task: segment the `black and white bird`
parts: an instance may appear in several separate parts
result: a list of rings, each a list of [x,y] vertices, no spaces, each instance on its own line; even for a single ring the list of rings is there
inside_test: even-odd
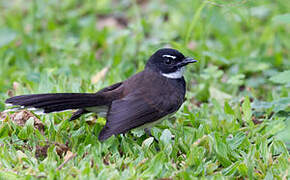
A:
[[[185,100],[186,84],[183,75],[186,64],[198,62],[191,58],[186,57],[180,52],[174,49],[164,48],[156,51],[148,60],[144,70],[132,76],[125,81],[114,84],[95,93],[62,93],[36,94],[16,96],[7,99],[5,103],[11,106],[16,106],[19,108],[26,108],[36,110],[41,109],[45,113],[57,112],[72,109],[78,109],[69,120],[74,120],[86,113],[92,112],[104,114],[107,120],[98,137],[100,141],[106,140],[110,136],[128,132],[130,130],[139,127],[143,127],[149,124],[154,124],[167,115],[174,113],[179,109]]]

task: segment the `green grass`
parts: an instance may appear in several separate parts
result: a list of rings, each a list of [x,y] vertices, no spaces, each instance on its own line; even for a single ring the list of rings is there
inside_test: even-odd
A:
[[[175,115],[152,129],[153,135],[159,140],[158,144],[141,131],[133,131],[123,136],[113,137],[102,143],[97,140],[98,134],[106,120],[89,115],[73,122],[67,122],[72,112],[67,112],[38,116],[43,125],[38,130],[35,126],[35,118],[29,118],[24,125],[18,125],[13,117],[0,118],[0,179],[13,179],[17,178],[30,179],[42,178],[57,179],[85,179],[89,178],[108,179],[156,179],[160,178],[189,179],[200,177],[216,179],[289,179],[290,167],[290,117],[289,79],[290,25],[290,5],[287,0],[263,0],[259,1],[245,0],[222,1],[218,0],[203,1],[199,0],[138,1],[130,0],[115,1],[111,0],[83,1],[72,0],[62,1],[46,1],[42,0],[18,1],[1,0],[0,8],[0,112],[5,109],[4,102],[8,95],[17,95],[31,93],[60,92],[95,92],[101,88],[116,82],[121,81],[142,70],[148,57],[157,49],[168,45],[178,49],[188,56],[194,57],[200,61],[189,67],[186,72],[187,88],[187,101]],[[110,67],[105,77],[95,83],[91,82],[92,77],[106,67]],[[69,156],[71,151],[74,155],[62,168],[57,169]],[[173,141],[171,135],[175,136]]]

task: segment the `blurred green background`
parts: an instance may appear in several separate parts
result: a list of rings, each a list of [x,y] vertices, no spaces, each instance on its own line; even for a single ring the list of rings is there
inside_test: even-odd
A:
[[[187,56],[195,57],[200,62],[188,67],[185,77],[187,81],[187,101],[175,117],[176,121],[166,121],[153,130],[154,137],[160,138],[161,145],[154,143],[145,135],[136,132],[123,137],[113,138],[102,144],[96,140],[97,135],[105,120],[100,118],[90,123],[92,117],[84,117],[79,121],[68,123],[69,112],[39,117],[45,126],[44,134],[39,133],[28,123],[23,127],[3,118],[0,128],[0,146],[6,147],[0,150],[0,176],[15,178],[20,176],[58,178],[69,178],[92,177],[116,179],[121,178],[168,178],[187,179],[197,176],[222,178],[224,176],[253,179],[268,178],[289,178],[290,121],[289,112],[290,63],[289,59],[290,41],[290,3],[286,0],[234,0],[230,1],[218,0],[161,0],[157,1],[143,0],[88,0],[84,1],[70,0],[0,0],[0,112],[5,109],[4,102],[9,96],[32,93],[61,92],[94,92],[103,87],[125,79],[144,68],[146,61],[158,48],[171,47],[178,49]],[[38,146],[45,146],[44,140],[51,142],[66,143],[70,150],[78,154],[75,160],[66,165],[68,167],[56,172],[55,167],[63,162],[63,158],[58,156],[52,144],[42,158],[34,157]],[[176,136],[174,141],[168,139],[172,132]],[[161,151],[156,151],[155,146],[160,146]],[[96,162],[96,166],[89,165]]]

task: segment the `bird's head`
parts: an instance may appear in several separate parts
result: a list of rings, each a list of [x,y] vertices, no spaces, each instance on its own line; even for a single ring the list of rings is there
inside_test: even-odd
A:
[[[187,64],[196,62],[198,61],[192,58],[186,57],[183,54],[177,50],[169,48],[163,48],[158,50],[151,56],[146,65],[146,68],[149,68],[160,73],[164,76],[168,78],[177,79],[182,77],[185,67]]]

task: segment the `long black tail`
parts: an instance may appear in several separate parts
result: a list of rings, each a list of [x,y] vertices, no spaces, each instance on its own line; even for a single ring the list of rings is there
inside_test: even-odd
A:
[[[89,107],[104,105],[107,103],[105,98],[103,96],[99,94],[87,93],[54,93],[50,94],[37,94],[27,95],[15,96],[10,98],[5,101],[5,103],[14,106],[18,106],[26,108],[33,108],[42,109],[44,113],[47,113],[61,111],[71,109],[79,109]]]

